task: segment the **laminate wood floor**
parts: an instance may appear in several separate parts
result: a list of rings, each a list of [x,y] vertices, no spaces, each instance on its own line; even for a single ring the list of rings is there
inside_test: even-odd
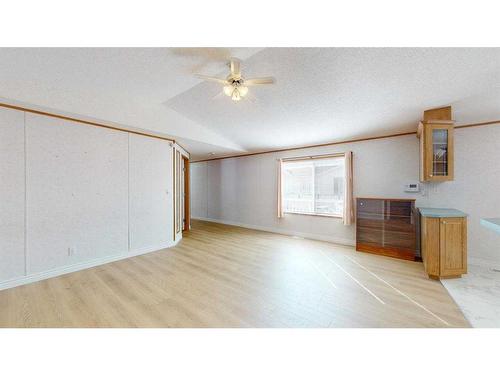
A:
[[[357,252],[351,247],[200,221],[193,221],[193,228],[176,247],[158,251],[0,292],[0,327],[469,327],[468,322],[440,282],[428,279],[424,273],[422,264]]]

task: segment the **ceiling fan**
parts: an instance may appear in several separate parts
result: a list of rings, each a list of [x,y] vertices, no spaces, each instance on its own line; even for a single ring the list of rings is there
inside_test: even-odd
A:
[[[275,79],[272,77],[268,77],[245,79],[241,74],[241,65],[239,59],[232,57],[229,64],[230,68],[230,74],[225,79],[216,77],[201,75],[197,74],[196,76],[201,79],[218,83],[223,85],[223,93],[232,98],[233,101],[239,101],[248,94],[248,86],[271,84],[275,83]]]

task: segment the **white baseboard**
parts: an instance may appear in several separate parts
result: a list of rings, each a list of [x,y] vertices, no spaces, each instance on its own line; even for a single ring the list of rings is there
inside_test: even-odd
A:
[[[142,248],[130,251],[125,251],[121,253],[86,261],[71,265],[57,268],[4,281],[0,282],[0,290],[8,289],[14,287],[31,283],[62,275],[90,268],[112,262],[125,259],[156,251],[175,246],[181,238],[174,242],[175,243],[169,242],[158,246]]]
[[[473,257],[469,256],[468,259],[468,264],[470,265],[474,265],[490,269],[500,269],[500,261],[496,260],[490,260],[483,258],[477,257]]]
[[[355,241],[347,239],[326,235],[285,230],[278,228],[263,226],[241,223],[231,221],[223,220],[201,217],[192,217],[192,219],[217,223],[222,224],[231,225],[251,229],[269,232],[291,236],[295,236],[310,239],[323,241],[348,246],[355,246]]]

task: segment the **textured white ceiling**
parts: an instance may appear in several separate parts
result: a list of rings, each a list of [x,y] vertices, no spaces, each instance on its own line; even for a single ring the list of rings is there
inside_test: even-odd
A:
[[[0,51],[0,95],[4,101],[19,102],[148,130],[176,137],[197,158],[206,158],[211,151],[219,155],[330,142],[358,137],[378,135],[415,129],[424,109],[452,104],[456,120],[460,123],[500,119],[500,49],[405,48],[401,49],[345,48],[119,48],[8,49],[3,47]],[[274,86],[251,87],[249,100],[235,103],[225,96],[217,95],[222,90],[217,84],[198,81],[192,73],[226,76],[227,70],[225,63],[230,55],[241,58],[244,77],[275,75],[277,82]]]
[[[500,118],[499,94],[500,80],[500,49],[482,49],[408,48],[398,49],[352,48],[268,48],[249,57],[243,64],[244,76],[274,75],[277,79],[277,84],[271,87],[259,87],[251,88],[255,101],[233,102],[224,97],[212,99],[213,93],[218,89],[216,84],[202,83],[174,97],[167,102],[169,107],[227,137],[249,151],[313,144],[359,137],[379,135],[415,129],[424,109],[450,104],[454,106],[456,118],[459,122],[494,119]]]
[[[191,121],[164,105],[167,100],[199,83],[192,73],[212,74],[224,69],[228,58],[235,55],[245,58],[259,50],[258,48],[0,48],[0,96],[5,101],[22,103],[63,112],[157,132],[176,137],[185,137],[189,139],[200,139],[233,150],[242,149],[222,135]]]

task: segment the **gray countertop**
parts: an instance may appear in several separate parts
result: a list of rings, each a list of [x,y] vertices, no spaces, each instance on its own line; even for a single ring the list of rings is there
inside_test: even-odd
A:
[[[422,216],[427,217],[433,217],[437,218],[444,217],[467,217],[467,214],[461,211],[455,209],[439,208],[419,208],[419,210]]]
[[[481,225],[497,232],[500,233],[500,218],[489,218],[485,219],[481,219]]]

